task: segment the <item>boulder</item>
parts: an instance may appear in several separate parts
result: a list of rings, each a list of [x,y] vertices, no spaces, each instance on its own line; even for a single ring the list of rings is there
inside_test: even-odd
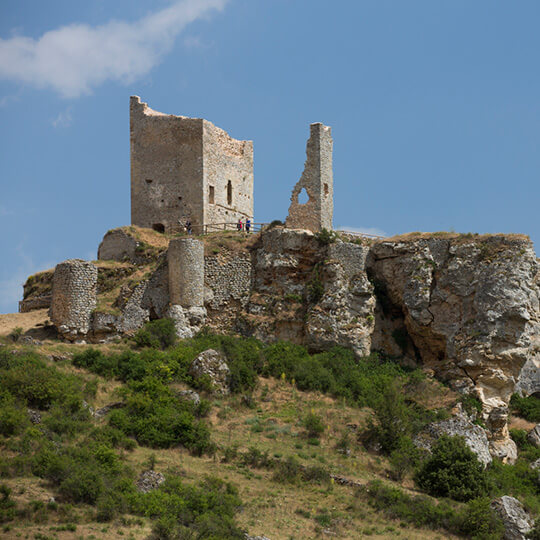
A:
[[[176,395],[181,399],[183,400],[187,400],[192,401],[195,405],[199,405],[200,401],[200,395],[196,392],[192,390],[184,390],[182,391],[178,391]]]
[[[165,480],[164,474],[151,470],[147,470],[142,472],[137,481],[136,486],[138,491],[143,493],[147,493],[159,487]]]
[[[540,448],[540,423],[539,423],[528,433],[527,438],[529,442],[535,446]]]
[[[137,249],[138,243],[135,238],[122,229],[114,229],[107,232],[99,246],[98,251],[98,260],[113,260],[121,262],[127,260],[133,262],[137,262]]]
[[[41,414],[39,411],[32,409],[28,408],[30,409],[27,409],[27,414],[29,419],[32,424],[40,424],[42,419]]]
[[[503,521],[505,531],[504,536],[504,540],[526,540],[526,536],[532,529],[534,522],[531,517],[524,509],[521,503],[513,497],[507,496],[503,496],[492,501],[491,506]]]
[[[229,394],[228,381],[230,371],[226,362],[226,358],[222,353],[212,349],[208,349],[197,356],[192,363],[189,371],[192,376],[196,380],[205,375],[208,376],[216,392],[220,394]]]
[[[440,422],[431,423],[420,433],[414,438],[414,444],[418,447],[430,451],[438,438],[443,434],[451,436],[459,436],[463,437],[467,445],[476,455],[479,461],[485,466],[489,465],[492,461],[487,433],[485,429],[473,423],[463,414],[461,414]]]

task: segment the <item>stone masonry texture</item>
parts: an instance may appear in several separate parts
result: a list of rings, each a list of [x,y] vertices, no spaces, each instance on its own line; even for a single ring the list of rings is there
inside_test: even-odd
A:
[[[133,225],[171,232],[177,231],[186,220],[190,219],[195,233],[201,233],[203,225],[219,223],[234,223],[239,219],[253,218],[253,141],[242,141],[231,138],[226,132],[206,120],[165,114],[152,110],[136,96],[132,96],[130,103],[131,179],[131,220]]]
[[[201,241],[190,238],[173,238],[169,244],[168,255],[169,285],[170,304],[181,306],[185,308],[204,305],[204,245]]]
[[[333,183],[332,160],[333,142],[331,134],[331,128],[319,123],[315,123],[310,125],[310,137],[307,143],[305,167],[300,180],[294,187],[291,198],[291,203],[286,221],[286,227],[294,229],[305,229],[316,232],[324,228],[328,230],[332,230],[333,212]],[[299,203],[299,196],[304,188],[309,198],[305,204]]]
[[[61,334],[68,338],[75,338],[79,335],[86,335],[90,328],[91,315],[96,306],[97,284],[98,272],[96,266],[89,262],[76,259],[71,259],[57,265],[54,272],[50,313],[51,320],[58,329]]]

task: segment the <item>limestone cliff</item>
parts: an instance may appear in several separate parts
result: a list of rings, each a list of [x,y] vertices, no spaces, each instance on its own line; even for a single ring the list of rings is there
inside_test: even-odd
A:
[[[165,317],[171,304],[171,263],[184,281],[199,275],[200,311],[205,314],[195,327],[205,324],[220,332],[233,331],[268,341],[282,339],[302,344],[315,351],[342,344],[362,356],[376,350],[406,363],[424,367],[458,391],[475,395],[482,401],[484,420],[490,431],[490,453],[511,461],[517,452],[507,430],[508,401],[515,390],[527,395],[538,391],[540,356],[540,319],[539,264],[529,238],[518,235],[462,235],[446,233],[414,234],[373,242],[314,234],[309,231],[288,229],[277,226],[252,237],[231,231],[200,238],[205,245],[200,257],[201,272],[185,271],[187,262],[166,254],[166,243],[154,246],[150,235],[141,240],[144,230],[127,229],[120,235],[107,235],[99,253],[123,262],[99,261],[97,288],[87,294],[96,296],[98,305],[83,327],[75,329],[77,338],[102,341],[121,333],[132,332],[150,318]],[[52,296],[52,307],[79,292],[61,289],[57,274],[63,267],[59,265]],[[38,287],[27,287],[43,297],[51,294],[49,277]],[[130,262],[124,236],[139,235]],[[89,297],[87,304],[92,308],[97,302]],[[54,320],[58,328],[63,329],[62,320]],[[128,249],[134,243],[128,238]]]
[[[540,354],[539,266],[531,242],[527,237],[515,235],[476,236],[472,235],[413,235],[376,243],[370,251],[368,265],[370,276],[377,289],[380,303],[397,318],[401,316],[408,340],[404,346],[405,352],[434,371],[435,375],[461,391],[474,393],[483,403],[485,418],[492,434],[491,449],[493,454],[511,458],[516,450],[509,438],[506,423],[507,407],[522,368],[528,359],[538,358]]]

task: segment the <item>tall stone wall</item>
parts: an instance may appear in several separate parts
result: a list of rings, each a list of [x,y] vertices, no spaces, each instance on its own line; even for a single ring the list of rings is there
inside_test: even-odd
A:
[[[294,229],[305,229],[316,232],[324,228],[330,230],[332,229],[333,215],[333,179],[332,162],[333,140],[331,134],[331,128],[320,123],[315,123],[310,125],[310,137],[307,143],[305,167],[300,180],[294,187],[291,198],[291,203],[286,221],[286,227]],[[309,198],[307,202],[303,204],[299,201],[299,196],[303,189]]]
[[[204,305],[204,245],[201,241],[191,238],[175,238],[169,243],[168,258],[169,284],[169,297],[171,305],[177,305],[186,308],[195,307]]]
[[[233,139],[224,131],[205,120],[203,129],[204,136],[203,140],[204,188],[205,203],[204,208],[204,221],[209,224],[216,223],[235,223],[240,219],[253,218],[253,141],[241,141]],[[213,203],[210,198],[210,191],[213,187]]]
[[[167,231],[175,230],[179,225],[179,220],[189,217],[194,225],[202,224],[204,219],[202,186],[203,168],[203,120],[164,114],[153,110],[137,96],[132,96],[130,100],[131,189],[131,223],[138,226],[159,229],[160,224]]]
[[[91,315],[96,306],[97,284],[98,272],[96,266],[89,262],[76,259],[71,259],[57,265],[53,276],[52,299],[49,316],[61,335],[68,339],[76,339],[87,334],[90,328]]]
[[[252,272],[252,265],[250,253],[245,252],[238,253],[228,253],[205,257],[205,284],[207,292],[205,302],[208,307],[214,310],[223,310],[231,303],[245,307],[249,299],[249,295],[251,290]]]
[[[165,114],[153,110],[137,96],[132,96],[130,104],[131,180],[131,204],[132,224],[169,232],[177,231],[186,220],[190,220],[195,233],[201,232],[204,224],[234,222],[241,218],[253,217],[253,145],[251,141],[236,140],[207,120]]]

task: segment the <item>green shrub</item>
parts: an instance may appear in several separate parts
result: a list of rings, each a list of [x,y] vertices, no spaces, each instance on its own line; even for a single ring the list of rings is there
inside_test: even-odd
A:
[[[405,475],[415,470],[420,463],[422,455],[420,450],[413,444],[412,439],[408,436],[403,436],[399,441],[398,446],[391,452],[389,460],[395,477],[398,480],[402,480]]]
[[[483,540],[491,540],[503,537],[504,527],[502,521],[490,506],[490,499],[486,497],[472,500],[468,502],[465,508],[460,514],[458,520],[458,528],[460,533],[474,539]]]
[[[15,518],[17,514],[16,503],[11,498],[11,489],[4,484],[0,484],[0,523],[5,523],[11,521]]]
[[[322,281],[321,272],[321,263],[317,263],[313,269],[311,278],[307,284],[306,291],[307,289],[307,295],[309,302],[315,304],[319,302],[322,298],[324,294],[324,285]]]
[[[413,428],[412,424],[413,416],[411,408],[405,403],[405,399],[399,381],[391,381],[378,395],[374,396],[371,403],[376,421],[369,424],[368,429],[370,438],[374,438],[381,446],[383,452],[390,453],[396,450],[402,444],[402,440],[412,434]]]
[[[141,381],[131,381],[123,391],[126,403],[124,408],[112,411],[109,417],[109,424],[129,436],[134,436],[140,444],[156,448],[166,448],[180,444],[186,447],[195,455],[206,453],[212,454],[215,450],[215,446],[210,440],[210,434],[207,426],[201,421],[196,419],[198,408],[194,403],[188,400],[179,400],[168,386],[155,377],[147,377]]]
[[[359,495],[365,497],[371,506],[392,519],[398,519],[403,523],[411,524],[417,527],[426,527],[436,530],[443,529],[455,535],[463,535],[480,540],[502,539],[502,522],[489,506],[489,499],[485,498],[471,500],[462,509],[452,506],[447,500],[437,501],[425,496],[412,496],[394,487],[388,486],[377,480],[370,482],[366,488],[358,491]]]
[[[35,352],[15,356],[5,352],[0,352],[0,377],[3,389],[8,392],[16,399],[24,401],[32,408],[47,409],[55,402],[70,405],[82,402],[82,382],[78,377],[60,372],[54,367],[46,365]]]
[[[302,478],[302,466],[294,457],[290,457],[286,460],[277,462],[273,476],[273,480],[282,483],[289,483],[293,484],[299,482]]]
[[[540,398],[534,396],[524,397],[526,398],[521,397],[517,394],[514,394],[511,399],[510,404],[514,411],[520,416],[528,420],[528,421],[537,423],[540,422]]]
[[[163,319],[158,319],[147,323],[135,334],[134,338],[135,344],[139,347],[147,347],[164,350],[173,345],[177,339],[174,322],[170,319],[165,318]]]
[[[14,342],[18,342],[24,331],[22,327],[15,327],[8,335],[8,337]]]
[[[443,434],[437,441],[432,450],[432,455],[425,460],[415,477],[415,481],[419,487],[428,493],[435,496],[449,497],[459,501],[466,501],[486,495],[489,490],[487,475],[477,457],[468,447],[462,437],[450,437]]]
[[[306,430],[308,438],[316,438],[320,437],[325,430],[325,426],[323,422],[322,417],[313,412],[309,412],[303,420],[302,425]]]
[[[538,472],[533,470],[528,462],[522,459],[519,459],[514,465],[504,464],[499,461],[494,460],[487,472],[492,488],[492,493],[499,496],[506,495],[510,495],[520,499],[524,502],[535,512],[540,512],[540,486],[537,480],[538,476]]]
[[[427,527],[435,529],[441,528],[451,531],[456,530],[456,511],[448,502],[442,501],[438,504],[427,496],[411,496],[397,488],[388,486],[378,480],[370,482],[365,490],[360,490],[360,494],[366,496],[370,505],[374,508],[385,513],[388,517],[412,524],[417,527]]]
[[[327,245],[333,243],[335,243],[338,238],[337,232],[323,228],[315,234],[315,238],[318,240],[321,245]]]
[[[8,437],[21,432],[29,425],[29,420],[25,410],[21,405],[16,404],[14,397],[7,392],[0,392],[0,435]]]
[[[160,488],[145,494],[139,494],[133,498],[132,508],[134,512],[154,519],[153,538],[166,539],[193,538],[186,533],[196,534],[195,538],[224,539],[244,539],[243,533],[234,522],[234,515],[242,505],[236,488],[230,484],[216,478],[207,478],[196,486],[184,485],[180,479],[169,477]]]

